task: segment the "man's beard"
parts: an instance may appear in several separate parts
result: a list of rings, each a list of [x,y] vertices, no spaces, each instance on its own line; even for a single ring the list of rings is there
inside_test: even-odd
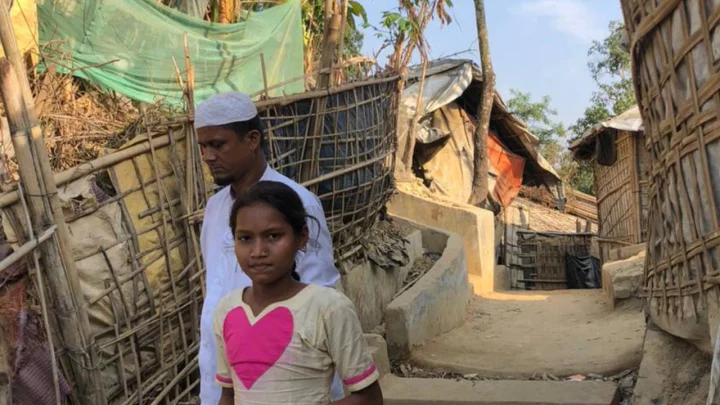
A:
[[[232,184],[232,178],[230,177],[214,177],[213,179],[215,184],[218,186],[223,187]]]

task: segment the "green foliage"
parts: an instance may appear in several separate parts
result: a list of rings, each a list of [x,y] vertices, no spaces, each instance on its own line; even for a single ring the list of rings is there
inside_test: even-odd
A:
[[[588,67],[592,77],[598,87],[598,91],[594,92],[584,113],[569,129],[572,135],[571,142],[581,137],[589,129],[596,124],[606,119],[624,112],[636,104],[631,72],[631,59],[629,54],[623,46],[624,26],[621,22],[613,21],[609,24],[609,36],[601,41],[594,41],[588,53],[589,58]],[[570,184],[575,188],[583,192],[594,195],[594,178],[591,162],[572,162],[566,171]]]
[[[631,71],[631,59],[629,54],[623,46],[623,41],[625,28],[623,24],[617,21],[612,21],[609,25],[609,36],[602,41],[594,41],[588,53],[589,58],[588,67],[592,77],[600,90],[593,94],[591,101],[593,105],[604,104],[611,115],[619,115],[636,104]]]
[[[510,89],[511,96],[507,103],[508,109],[517,117],[527,123],[530,132],[537,137],[541,145],[546,145],[558,138],[564,138],[566,135],[566,131],[562,123],[553,121],[551,117],[557,116],[557,110],[551,107],[551,100],[550,96],[543,96],[540,101],[534,102],[530,93],[525,93],[515,89]]]
[[[325,0],[303,0],[302,5],[302,14],[304,33],[304,41],[306,51],[311,60],[318,60],[321,50],[320,43],[322,39],[324,31],[325,15]],[[346,58],[361,55],[361,52],[364,36],[360,29],[368,25],[367,13],[362,4],[356,1],[349,1],[348,6],[348,12],[344,42],[343,57]]]
[[[453,5],[452,0],[398,0],[398,7],[388,11],[383,12],[381,21],[377,27],[373,27],[378,38],[383,40],[382,49],[390,47],[393,51],[389,59],[391,68],[397,71],[402,71],[408,64],[414,51],[419,50],[422,61],[426,59],[429,48],[424,36],[424,32],[429,22],[436,18],[443,24],[449,24],[452,20],[448,11]]]
[[[612,116],[605,102],[600,98],[598,93],[595,93],[591,99],[591,105],[585,109],[583,117],[579,118],[574,125],[572,125],[568,128],[572,135],[570,142],[572,142],[580,138],[588,130],[598,123]]]

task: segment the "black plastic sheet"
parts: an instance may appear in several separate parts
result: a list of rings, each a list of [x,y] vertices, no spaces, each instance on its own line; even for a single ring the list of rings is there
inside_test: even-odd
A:
[[[567,283],[569,289],[594,289],[602,287],[602,282],[600,264],[599,260],[591,255],[583,256],[578,256],[567,253],[565,255],[565,264]]]

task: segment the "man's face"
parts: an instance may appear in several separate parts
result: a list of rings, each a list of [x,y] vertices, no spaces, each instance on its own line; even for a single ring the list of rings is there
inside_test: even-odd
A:
[[[205,127],[197,130],[198,140],[201,150],[203,160],[208,166],[216,184],[222,186],[229,185],[246,174],[254,162],[254,157],[260,145],[260,134],[256,131],[251,131],[243,136],[239,136],[235,131],[224,127]]]

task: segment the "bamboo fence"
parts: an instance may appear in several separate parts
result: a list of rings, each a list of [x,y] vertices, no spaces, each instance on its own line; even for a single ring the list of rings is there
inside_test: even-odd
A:
[[[644,292],[649,302],[650,315],[658,326],[678,336],[689,339],[704,348],[709,347],[710,336],[717,334],[720,275],[720,119],[720,55],[717,51],[717,36],[720,25],[720,3],[716,1],[684,0],[622,0],[622,7],[631,45],[635,88],[647,136],[646,147],[650,154],[649,172],[648,251],[646,262]]]
[[[535,290],[559,290],[568,288],[568,283],[565,260],[566,253],[577,256],[587,256],[591,254],[592,248],[592,239],[597,236],[592,233],[541,232],[517,229],[517,246],[516,261],[510,266],[516,269],[521,270],[524,274],[523,278],[515,280],[516,284],[523,285],[526,289]]]
[[[4,229],[15,251],[0,262],[0,276],[10,266],[22,262],[30,269],[31,293],[39,293],[40,313],[50,353],[54,352],[51,383],[54,402],[59,404],[68,385],[71,402],[86,404],[189,404],[195,399],[198,383],[199,316],[204,290],[204,271],[199,249],[199,223],[208,197],[212,192],[201,160],[192,123],[192,110],[182,117],[158,119],[143,115],[133,127],[132,140],[120,149],[57,174],[43,172],[42,139],[32,138],[39,127],[18,86],[7,85],[19,82],[8,62],[0,63],[4,81],[1,85],[22,180],[16,188],[0,195]],[[393,190],[398,77],[364,81],[300,95],[262,101],[257,104],[270,141],[270,165],[316,191],[325,209],[338,261],[357,254]],[[192,106],[192,68],[187,60],[186,102]],[[15,316],[29,309],[18,307]]]
[[[185,93],[186,114],[169,118],[145,111],[119,138],[131,140],[118,149],[59,173],[52,173],[29,83],[6,15],[0,13],[0,38],[9,60],[0,59],[0,86],[21,180],[14,188],[0,193],[0,210],[5,241],[13,250],[0,261],[0,304],[6,296],[13,305],[0,309],[0,363],[0,394],[18,394],[16,399],[30,401],[30,392],[37,403],[64,403],[67,393],[72,404],[194,404],[198,383],[199,316],[204,294],[204,270],[199,245],[199,228],[206,202],[213,191],[201,159],[193,124],[193,70],[186,45],[185,76],[178,70],[178,83]],[[352,256],[363,255],[362,247],[395,187],[392,178],[395,162],[395,129],[400,77],[377,78],[257,103],[268,136],[270,165],[316,192],[325,209],[338,264]],[[29,377],[17,374],[7,359],[19,353],[27,323],[20,320],[28,313],[37,313],[42,324],[34,346],[50,353],[47,373]],[[330,74],[320,75],[323,82],[330,82]]]

